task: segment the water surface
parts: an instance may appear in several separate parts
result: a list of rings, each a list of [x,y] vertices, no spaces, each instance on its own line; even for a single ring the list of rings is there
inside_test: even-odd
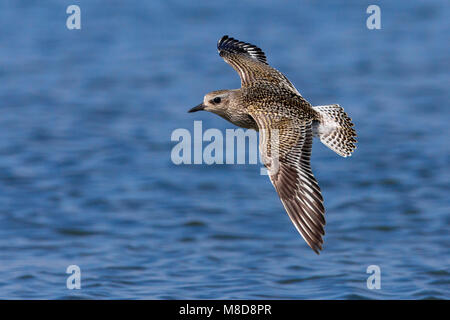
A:
[[[339,5],[332,1],[256,2],[167,1],[75,1],[82,10],[82,29],[69,31],[66,24],[68,1],[2,1],[0,8],[0,272],[0,298],[7,299],[184,299],[449,299],[449,129],[449,1],[408,2],[377,1],[382,11],[382,30],[368,30],[365,26],[367,2],[349,1]],[[203,120],[203,128],[233,129],[232,125],[208,113],[186,114],[187,110],[200,102],[207,91],[240,86],[237,75],[217,54],[215,43],[224,33],[257,44],[266,51],[269,62],[287,75],[306,99],[315,105],[339,103],[352,117],[359,135],[358,149],[350,159],[341,158],[316,141],[313,148],[312,167],[321,186],[327,210],[325,245],[321,255],[317,257],[301,238],[289,220],[268,178],[259,174],[260,165],[174,165],[170,160],[172,131],[178,128],[193,129],[193,120]],[[66,289],[66,267],[75,263],[82,269],[82,290]],[[381,290],[369,290],[366,286],[368,265],[381,267]]]

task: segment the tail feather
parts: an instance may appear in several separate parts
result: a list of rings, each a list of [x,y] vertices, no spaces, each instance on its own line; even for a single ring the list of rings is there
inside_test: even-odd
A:
[[[318,135],[322,143],[338,154],[344,157],[351,156],[352,152],[356,149],[355,143],[357,142],[356,138],[356,131],[352,128],[353,124],[345,112],[344,109],[337,104],[332,105],[320,106],[313,107],[319,114],[318,123],[314,128],[315,134]]]

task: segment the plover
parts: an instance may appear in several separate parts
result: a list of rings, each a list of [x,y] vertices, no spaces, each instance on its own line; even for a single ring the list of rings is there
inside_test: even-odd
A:
[[[241,80],[241,88],[237,89],[213,91],[205,95],[202,103],[188,111],[191,112],[203,110],[214,113],[240,127],[259,130],[261,158],[268,170],[270,179],[275,188],[288,215],[298,231],[310,247],[318,254],[322,249],[325,221],[323,199],[319,186],[311,170],[310,159],[313,136],[317,136],[321,142],[341,156],[345,157],[350,156],[356,147],[356,133],[350,118],[338,104],[319,106],[313,106],[305,100],[289,80],[280,72],[268,64],[265,53],[256,46],[224,35],[218,42],[218,51],[220,56],[237,71]]]

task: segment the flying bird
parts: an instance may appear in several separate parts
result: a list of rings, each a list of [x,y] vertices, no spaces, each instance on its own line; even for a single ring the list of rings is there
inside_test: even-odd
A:
[[[323,199],[320,188],[311,170],[310,159],[313,136],[318,137],[322,143],[341,156],[345,157],[350,156],[356,147],[356,132],[350,119],[339,104],[319,106],[313,106],[305,100],[286,76],[268,64],[265,53],[256,46],[224,35],[218,42],[217,48],[220,56],[238,72],[241,82],[241,88],[237,89],[213,91],[205,95],[202,103],[188,111],[191,112],[203,110],[214,113],[240,127],[257,130],[259,134],[259,147],[262,160],[267,169],[271,181],[277,192],[288,215],[298,231],[310,247],[318,254],[322,250],[325,221]]]

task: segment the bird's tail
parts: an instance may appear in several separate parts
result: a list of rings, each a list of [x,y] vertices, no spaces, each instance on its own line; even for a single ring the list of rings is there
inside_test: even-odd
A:
[[[356,147],[354,143],[356,143],[356,131],[352,128],[353,124],[345,112],[344,109],[337,104],[332,105],[318,106],[313,107],[318,113],[318,121],[313,128],[315,133],[326,146],[340,155],[344,157],[350,156]]]

